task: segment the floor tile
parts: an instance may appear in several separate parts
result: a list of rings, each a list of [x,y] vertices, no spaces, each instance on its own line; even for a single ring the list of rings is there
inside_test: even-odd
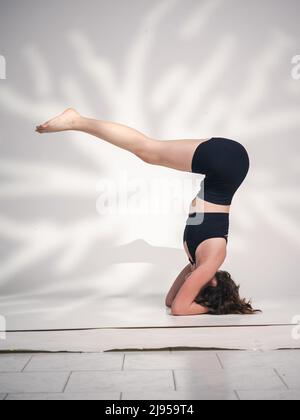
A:
[[[3,372],[21,372],[28,362],[32,356],[31,355],[15,354],[17,355],[4,354],[0,354],[0,373]]]
[[[288,366],[290,367],[281,368],[277,369],[277,371],[280,376],[289,389],[292,390],[297,389],[295,390],[300,390],[300,379],[299,370],[298,368],[293,366]]]
[[[239,389],[240,390],[256,389],[271,390],[285,390],[286,388],[276,373],[270,369],[246,369],[242,370],[238,369],[234,370],[222,371],[218,373],[214,372],[201,372],[196,370],[192,371],[176,370],[175,375],[176,390],[181,391],[196,388],[200,391],[207,389],[217,391],[217,390],[228,391]]]
[[[123,354],[108,354],[100,353],[90,354],[62,354],[42,355],[34,356],[24,371],[64,371],[68,372],[73,371],[90,371],[113,370],[121,370],[122,368],[124,356]]]
[[[246,400],[252,401],[256,401],[260,400],[267,401],[273,400],[271,401],[281,401],[300,400],[300,390],[298,391],[260,391],[254,390],[256,391],[238,391],[238,395],[241,400],[248,401]]]
[[[9,394],[6,400],[26,400],[24,401],[31,400],[120,400],[120,393],[117,392],[113,393],[102,393],[104,392],[96,394],[88,393],[69,394],[67,393],[37,394]]]
[[[68,379],[69,375],[68,373],[4,373],[0,375],[0,393],[23,393],[58,392],[62,392],[66,383]]]
[[[200,392],[197,390],[193,390],[185,391],[169,391],[159,392],[151,391],[147,392],[143,391],[131,392],[126,392],[122,394],[122,400],[205,400],[236,400],[238,399],[234,391],[229,392],[216,391],[218,392],[203,390]]]
[[[237,351],[181,350],[171,349],[164,351],[136,351],[72,354],[0,354],[0,399],[20,400],[75,400],[79,399],[92,400],[102,399],[119,400],[121,392],[123,400],[228,400],[237,400],[237,394],[233,391],[238,389],[238,396],[243,400],[300,400],[300,379],[298,374],[300,367],[300,350],[264,351]],[[67,395],[61,394],[65,387]]]
[[[238,369],[247,368],[274,368],[287,367],[293,365],[295,369],[300,370],[300,350],[286,350],[278,351],[255,352],[233,351],[217,352],[221,362],[225,369],[240,368]]]
[[[110,372],[77,372],[72,374],[65,392],[89,392],[96,393],[103,390],[108,391],[117,391],[121,392],[144,389],[145,390],[174,390],[174,384],[172,372],[160,370],[154,371],[147,371],[132,371]]]
[[[160,369],[173,370],[171,369],[183,370],[190,370],[191,369],[220,371],[222,368],[216,354],[212,352],[208,353],[197,352],[191,353],[187,353],[157,354],[126,354],[125,357],[124,369],[129,370]]]

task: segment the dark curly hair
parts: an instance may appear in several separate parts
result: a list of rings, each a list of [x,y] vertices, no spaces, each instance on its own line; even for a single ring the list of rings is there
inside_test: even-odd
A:
[[[196,303],[207,308],[210,314],[217,315],[240,314],[255,314],[261,312],[260,310],[254,310],[252,307],[251,302],[241,298],[239,293],[240,287],[236,285],[231,276],[227,271],[218,271],[216,274],[217,286],[215,287],[209,285],[202,290],[195,300]]]

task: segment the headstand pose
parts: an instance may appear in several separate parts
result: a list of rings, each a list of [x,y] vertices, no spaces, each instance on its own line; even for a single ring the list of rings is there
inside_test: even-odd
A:
[[[116,123],[86,118],[82,116],[74,109],[67,109],[63,114],[37,127],[36,131],[40,133],[52,133],[72,130],[87,133],[128,151],[134,154],[148,164],[162,166],[181,171],[206,175],[203,184],[205,197],[197,196],[193,202],[184,234],[184,247],[189,259],[190,263],[180,274],[169,291],[166,300],[166,306],[170,307],[172,315],[197,315],[209,313],[218,315],[225,314],[252,314],[258,312],[252,308],[251,303],[239,297],[239,289],[228,272],[219,270],[226,258],[229,226],[229,217],[232,200],[235,193],[245,178],[249,170],[249,156],[244,146],[233,140],[222,138],[214,138],[202,140],[179,140],[163,141],[151,138],[132,128]]]

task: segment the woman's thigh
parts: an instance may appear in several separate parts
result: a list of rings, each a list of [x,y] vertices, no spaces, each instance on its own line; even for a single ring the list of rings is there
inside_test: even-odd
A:
[[[167,140],[163,141],[155,140],[152,145],[153,148],[152,153],[152,163],[159,166],[163,166],[169,168],[186,172],[192,172],[192,162],[195,152],[197,148],[202,142],[207,140]]]

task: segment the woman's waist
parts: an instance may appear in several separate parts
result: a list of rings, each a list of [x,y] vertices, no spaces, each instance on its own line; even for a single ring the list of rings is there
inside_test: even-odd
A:
[[[192,202],[190,207],[189,214],[191,215],[199,213],[201,214],[210,213],[222,213],[229,214],[230,212],[231,206],[229,205],[220,205],[208,202],[199,198],[200,197],[196,197]]]

